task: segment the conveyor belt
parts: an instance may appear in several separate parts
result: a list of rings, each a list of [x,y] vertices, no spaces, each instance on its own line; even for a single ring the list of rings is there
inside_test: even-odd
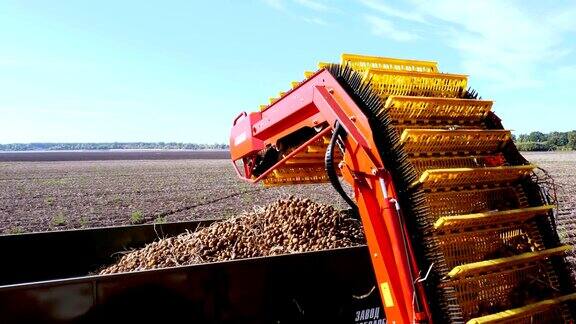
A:
[[[573,293],[572,287],[561,287],[558,278],[565,274],[565,269],[555,268],[559,263],[551,261],[562,257],[567,248],[550,239],[544,228],[553,207],[533,191],[536,187],[531,179],[535,165],[517,163],[518,159],[509,156],[517,151],[511,142],[511,134],[508,130],[494,128],[493,101],[476,99],[466,90],[468,81],[466,75],[439,73],[436,63],[423,61],[393,61],[343,54],[341,66],[328,66],[334,74],[352,79],[357,77],[345,69],[352,69],[361,74],[364,83],[369,83],[372,93],[380,97],[381,104],[369,106],[365,114],[373,118],[371,126],[383,159],[393,174],[407,221],[418,234],[413,244],[420,253],[420,268],[425,269],[432,264],[435,276],[428,280],[427,291],[430,296],[435,296],[440,312],[436,321],[447,322],[475,321],[479,323],[497,320],[514,322],[518,318],[531,318],[537,322],[573,319],[566,303],[567,299],[555,298],[560,292]],[[536,294],[515,299],[514,294],[531,278],[537,278],[553,293],[549,296]],[[537,314],[533,318],[525,314]]]

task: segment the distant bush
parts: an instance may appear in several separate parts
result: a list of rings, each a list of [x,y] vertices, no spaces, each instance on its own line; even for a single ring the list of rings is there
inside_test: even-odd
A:
[[[576,131],[573,131],[568,133],[568,143],[567,145],[570,149],[575,150],[576,150]]]
[[[569,141],[569,132],[551,132],[547,137],[547,143],[548,143],[557,147],[562,147],[567,145]]]
[[[542,151],[565,150],[576,150],[576,131],[570,131],[568,132],[552,132],[547,134],[540,132],[532,132],[528,134],[521,134],[517,136],[513,136],[513,139],[519,151]]]
[[[552,151],[556,150],[557,147],[547,142],[518,142],[520,143],[516,143],[516,145],[519,151]]]

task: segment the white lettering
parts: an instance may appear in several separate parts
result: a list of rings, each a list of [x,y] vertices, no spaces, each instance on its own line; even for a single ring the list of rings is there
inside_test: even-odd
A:
[[[374,308],[369,308],[361,310],[355,312],[355,320],[354,320],[356,324],[386,324],[387,322],[386,318],[382,319],[380,318],[381,314],[380,312],[381,308],[379,307],[372,307]]]

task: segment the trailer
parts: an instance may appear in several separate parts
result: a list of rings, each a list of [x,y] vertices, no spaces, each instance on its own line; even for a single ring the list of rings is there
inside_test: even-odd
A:
[[[162,237],[172,236],[210,224],[213,220],[187,222],[126,226],[0,236],[0,247],[6,260],[0,268],[0,323],[26,323],[39,322],[62,323],[91,323],[113,321],[221,323],[384,323],[384,317],[366,246],[261,258],[255,258],[109,275],[94,275],[98,269],[115,261],[119,252],[139,248]]]

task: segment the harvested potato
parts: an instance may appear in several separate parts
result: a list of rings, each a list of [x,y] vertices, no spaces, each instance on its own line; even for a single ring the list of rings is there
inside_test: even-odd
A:
[[[123,255],[118,262],[100,271],[100,274],[106,274],[135,271],[246,258],[356,246],[364,243],[365,239],[361,223],[351,212],[335,210],[332,206],[315,203],[308,199],[290,197],[241,215],[217,222],[199,230],[159,240],[149,244],[141,249],[129,252]]]

